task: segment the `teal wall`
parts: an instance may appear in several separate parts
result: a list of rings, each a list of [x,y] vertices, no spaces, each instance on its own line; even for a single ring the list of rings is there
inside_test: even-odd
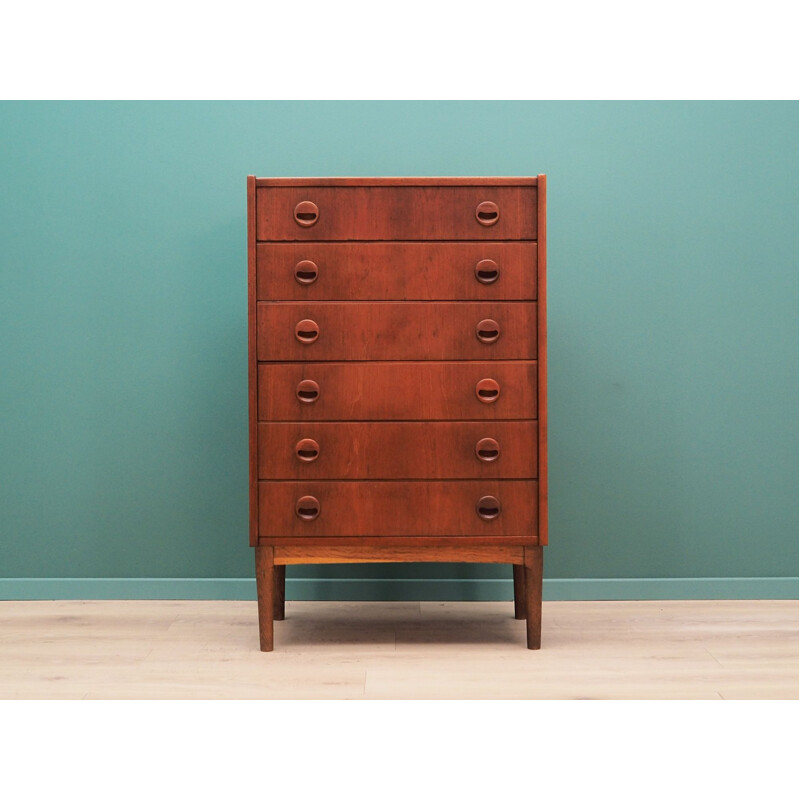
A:
[[[128,582],[131,597],[159,593],[148,586],[177,584],[172,579],[251,579],[252,555],[248,545],[245,176],[549,175],[550,546],[546,555],[546,577],[568,579],[680,579],[795,578],[798,564],[798,104],[793,102],[0,102],[0,591],[6,596],[46,596],[48,582],[20,579],[79,579],[48,584],[88,596],[95,590],[84,579],[166,579],[168,583]],[[483,565],[358,565],[290,569],[290,596],[441,597],[510,596],[508,567]],[[193,592],[222,593],[220,580],[196,583]]]

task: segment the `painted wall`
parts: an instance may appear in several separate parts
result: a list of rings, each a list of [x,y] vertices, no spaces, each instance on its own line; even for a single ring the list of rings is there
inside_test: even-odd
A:
[[[252,555],[247,543],[247,416],[245,176],[386,175],[526,175],[548,173],[551,545],[546,554],[546,578],[791,578],[798,573],[798,395],[798,104],[793,102],[437,102],[63,103],[0,103],[0,576],[5,596],[46,596],[41,578],[252,578]],[[489,586],[510,597],[510,567],[471,565],[367,565],[290,568],[289,596],[485,597]],[[133,582],[132,596],[147,596],[154,583]],[[222,583],[211,581],[196,592],[214,597]],[[77,581],[73,594],[92,596],[88,583]],[[300,579],[362,579],[340,583]]]

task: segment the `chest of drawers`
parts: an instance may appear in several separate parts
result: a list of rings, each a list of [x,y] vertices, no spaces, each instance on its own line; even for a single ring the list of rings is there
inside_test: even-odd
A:
[[[261,650],[273,650],[273,621],[283,619],[286,564],[369,562],[468,562],[513,564],[515,617],[527,620],[527,647],[538,650],[541,639],[542,548],[547,542],[546,274],[546,178],[542,176],[516,178],[248,178],[248,331],[249,353],[250,543],[255,549]]]

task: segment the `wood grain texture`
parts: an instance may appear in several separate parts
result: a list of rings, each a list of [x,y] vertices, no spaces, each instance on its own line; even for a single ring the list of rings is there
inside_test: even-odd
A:
[[[535,478],[538,434],[536,421],[478,422],[376,422],[372,423],[312,422],[258,423],[259,479],[398,479]],[[476,453],[476,444],[484,438],[493,438],[499,446],[499,456],[492,462],[480,461]],[[309,462],[301,460],[297,453],[298,443],[306,439],[313,441],[318,448],[318,457]]]
[[[260,243],[257,247],[257,295],[259,300],[362,300],[366,301],[413,300],[536,300],[537,243],[533,242],[336,242],[287,243]],[[480,283],[476,276],[476,264],[488,259],[494,261],[498,269],[497,279],[492,283]],[[303,284],[296,279],[297,265],[310,260],[319,270],[313,283]]]
[[[541,647],[542,613],[543,563],[543,546],[526,547],[524,549],[524,571],[527,648],[537,650]]]
[[[274,644],[273,618],[275,607],[274,551],[272,547],[260,545],[255,547],[255,551],[257,598],[259,625],[260,649],[264,652],[272,651]]]
[[[548,545],[548,438],[547,415],[547,310],[546,268],[547,252],[546,221],[547,204],[546,189],[546,175],[539,175],[538,225],[540,234],[538,253],[538,307],[537,324],[538,378],[537,384],[539,413],[540,420],[538,446],[539,450],[538,458],[539,468],[539,539],[541,545]]]
[[[468,362],[440,362],[260,364],[258,368],[258,416],[261,421],[392,420],[473,420],[530,419],[537,417],[536,361],[503,362],[472,361]],[[476,386],[483,378],[492,378],[500,385],[500,392],[496,401],[488,404],[481,402],[476,395]],[[314,380],[319,386],[319,399],[313,403],[301,403],[296,396],[297,385],[304,380]]]
[[[309,240],[442,240],[454,239],[477,240],[536,240],[536,186],[364,186],[332,187],[318,186],[257,187],[257,236],[260,241]],[[312,227],[302,227],[295,221],[294,210],[300,202],[313,202],[319,209],[318,221]],[[495,202],[501,211],[498,221],[492,226],[481,225],[476,216],[477,205],[485,201]]]
[[[515,619],[526,619],[525,571],[523,562],[522,564],[514,563],[513,568],[514,600],[514,613]]]
[[[290,302],[272,303],[258,302],[257,307],[257,352],[259,361],[382,361],[422,359],[431,360],[455,360],[536,359],[537,304],[533,302],[388,302],[378,303],[336,302],[302,303]],[[296,335],[297,325],[305,320],[315,323],[319,329],[318,339],[309,344],[299,341]],[[483,320],[493,320],[499,327],[499,338],[487,344],[479,339],[476,329]]]
[[[360,544],[345,546],[316,542],[311,545],[283,545],[275,548],[275,562],[282,564],[344,563],[415,562],[488,563],[502,563],[521,564],[523,560],[523,547],[505,544],[469,546],[461,544],[455,545],[407,545],[403,546],[379,544],[375,545]]]
[[[537,522],[537,493],[535,481],[466,480],[462,481],[261,481],[259,485],[260,517],[260,536],[338,537],[356,534],[370,537],[427,535],[452,536],[476,536],[533,535]],[[491,495],[500,501],[501,511],[497,518],[489,521],[480,518],[476,510],[479,498]],[[298,499],[306,496],[317,498],[320,508],[318,518],[308,521],[300,518],[295,511]]]
[[[273,550],[274,573],[274,580],[275,586],[274,590],[273,607],[274,608],[273,615],[274,620],[281,620],[285,619],[285,589],[286,567],[284,563],[279,565]]]
[[[248,248],[248,297],[247,301],[248,337],[248,425],[249,447],[249,538],[251,547],[255,545],[258,537],[257,442],[257,408],[258,398],[256,340],[256,240],[255,229],[256,203],[255,176],[247,176],[247,226]]]

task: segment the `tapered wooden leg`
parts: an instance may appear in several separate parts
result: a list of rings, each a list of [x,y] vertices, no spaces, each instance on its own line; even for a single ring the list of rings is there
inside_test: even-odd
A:
[[[256,575],[260,642],[260,649],[264,652],[272,651],[274,642],[273,629],[273,619],[275,598],[274,552],[272,546],[255,546]]]
[[[274,565],[275,582],[274,599],[274,610],[273,614],[274,620],[285,620],[285,583],[286,565]]]
[[[543,574],[543,546],[530,547],[525,546],[524,551],[525,593],[527,617],[527,649],[540,649],[541,645],[542,584]]]
[[[521,620],[526,618],[525,599],[525,574],[524,565],[513,564],[514,593],[514,611],[515,619]]]

